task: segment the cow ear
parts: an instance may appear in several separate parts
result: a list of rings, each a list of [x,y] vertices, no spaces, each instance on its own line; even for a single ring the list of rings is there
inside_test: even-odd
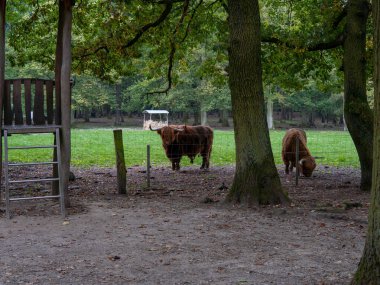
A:
[[[161,129],[157,130],[157,132],[160,136],[161,134]]]

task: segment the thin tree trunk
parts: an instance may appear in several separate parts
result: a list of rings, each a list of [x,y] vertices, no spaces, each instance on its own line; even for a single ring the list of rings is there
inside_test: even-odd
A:
[[[55,122],[57,125],[61,125],[61,78],[62,56],[62,37],[63,27],[64,5],[62,1],[59,1],[59,9],[58,26],[56,47],[55,56],[55,97],[56,103],[55,118]],[[52,181],[52,195],[59,195],[59,181]],[[54,164],[53,167],[53,177],[58,177],[58,165]],[[53,154],[53,160],[57,162],[57,151],[58,150],[54,149]],[[54,144],[56,144],[55,137],[54,139]]]
[[[187,112],[186,111],[183,115],[183,124],[187,124],[189,120],[189,113]]]
[[[373,114],[367,102],[366,89],[365,52],[366,44],[366,27],[369,10],[369,3],[365,0],[350,0],[348,3],[347,26],[347,35],[344,44],[344,74],[345,78],[344,83],[344,113],[346,124],[357,150],[360,162],[361,170],[361,189],[368,192],[371,188],[372,162],[373,136]]]
[[[282,189],[278,173],[274,162],[266,120],[264,96],[262,82],[262,74],[260,54],[261,45],[260,28],[260,20],[258,0],[228,0],[229,16],[230,41],[229,58],[229,84],[231,92],[236,148],[236,169],[233,184],[227,197],[227,201],[251,204],[266,204],[287,202],[288,200]]]
[[[206,124],[207,126],[207,111],[202,110],[202,107],[200,113],[201,121],[201,125],[205,126]]]
[[[201,123],[201,117],[200,104],[198,103],[194,104],[196,105],[195,109],[193,113],[194,119],[193,125],[200,125]]]
[[[229,127],[228,114],[228,110],[223,109],[225,110],[220,110],[219,113],[220,119],[220,123],[221,123],[223,127]]]
[[[309,113],[308,122],[309,127],[315,127],[315,123],[314,120],[315,122],[315,117],[313,112],[312,111]]]
[[[352,279],[352,284],[380,284],[380,199],[380,120],[376,119],[374,123],[373,163],[371,201],[369,212],[368,229],[364,252],[353,280]],[[380,114],[380,22],[380,0],[372,0],[372,8],[374,20],[374,88],[374,106],[375,118],[379,118]]]
[[[121,125],[121,118],[122,116],[121,111],[122,99],[121,88],[121,84],[116,84],[115,89],[116,103],[115,118],[114,125],[117,126]]]
[[[273,121],[273,101],[271,99],[267,99],[266,110],[267,110],[266,114],[267,118],[268,129],[272,129],[274,128]]]
[[[0,2],[0,126],[2,126],[3,110],[4,85],[5,71],[5,38],[6,6],[6,0],[4,0]],[[3,159],[2,152],[2,139],[0,139],[0,185],[1,185],[2,163],[3,162],[2,157]]]
[[[62,135],[61,139],[62,159],[62,186],[65,193],[65,205],[69,207],[68,188],[70,169],[71,145],[71,132],[70,128],[71,124],[71,92],[70,88],[71,62],[71,39],[72,17],[72,0],[64,0],[64,10],[62,40],[62,56],[61,79],[61,94],[62,116]]]
[[[86,107],[85,107],[83,111],[83,117],[85,122],[90,122],[90,109]]]

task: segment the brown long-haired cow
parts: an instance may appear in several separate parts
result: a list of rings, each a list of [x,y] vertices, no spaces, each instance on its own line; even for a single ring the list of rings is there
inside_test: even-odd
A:
[[[205,168],[209,168],[209,164],[213,140],[213,131],[210,127],[204,126],[169,125],[161,128],[153,129],[149,126],[150,130],[155,131],[161,136],[162,141],[162,145],[168,158],[172,163],[172,170],[180,170],[180,159],[185,155],[189,157],[192,164],[196,155],[200,154],[202,157],[202,162],[201,169]]]
[[[282,142],[282,159],[285,165],[285,170],[286,174],[289,174],[289,163],[291,173],[296,164],[296,139],[298,136],[299,142],[299,161],[300,173],[307,177],[311,177],[312,173],[316,166],[315,158],[311,154],[307,146],[307,140],[305,131],[300,129],[292,128],[286,132]]]

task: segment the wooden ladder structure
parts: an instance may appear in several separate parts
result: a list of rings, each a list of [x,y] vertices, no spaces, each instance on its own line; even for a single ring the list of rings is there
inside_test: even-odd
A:
[[[4,178],[5,192],[6,216],[10,219],[10,202],[15,201],[38,199],[59,199],[61,212],[62,216],[65,216],[65,203],[64,190],[62,186],[62,171],[61,148],[60,138],[61,134],[60,115],[60,98],[57,98],[54,80],[34,79],[11,79],[5,81],[3,102],[4,114],[2,130],[4,138]],[[55,183],[58,188],[58,195],[30,196],[12,197],[11,184],[23,184],[28,185],[32,183],[50,183]],[[9,150],[13,151],[29,149],[41,149],[50,147],[53,151],[53,159],[50,161],[13,163],[9,161]],[[22,166],[28,166],[32,167],[38,165],[52,165],[55,175],[51,178],[48,174],[45,178],[10,180],[10,170]],[[14,135],[37,134],[46,134],[49,133],[53,134],[55,144],[47,145],[9,146],[9,136]]]

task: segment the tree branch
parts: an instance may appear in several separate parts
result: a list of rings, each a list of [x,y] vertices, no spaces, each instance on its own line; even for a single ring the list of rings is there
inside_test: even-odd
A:
[[[311,51],[326,50],[335,48],[340,46],[343,45],[344,41],[344,37],[343,33],[339,34],[336,38],[329,42],[315,43],[317,44],[306,46],[297,46],[293,44],[283,41],[275,37],[262,37],[262,42],[267,43],[281,44],[284,45],[289,48],[294,49],[299,48],[303,49],[307,51]]]
[[[155,3],[161,4],[166,4],[165,8],[157,20],[153,22],[147,24],[141,28],[140,29],[134,37],[134,38],[127,42],[125,45],[121,46],[122,49],[128,48],[137,42],[145,32],[149,30],[149,29],[157,26],[165,20],[171,11],[172,9],[172,3],[176,1],[178,1],[176,0],[170,1],[165,0],[156,2]],[[79,66],[81,62],[81,60],[87,57],[97,54],[100,50],[105,50],[108,54],[109,50],[108,46],[104,45],[99,47],[95,50],[92,52],[88,52],[83,54],[78,57],[79,58],[79,62],[77,66]],[[179,1],[177,2],[182,2],[184,0],[178,0]]]
[[[227,14],[229,12],[227,2],[226,4],[225,0],[216,0],[218,1],[222,4],[221,5],[224,9]]]
[[[332,25],[332,26],[334,29],[337,28],[340,23],[347,15],[347,6],[345,6],[341,12],[335,20]]]
[[[186,30],[185,34],[181,41],[182,42],[184,42],[188,35],[189,34],[190,26],[194,17],[196,13],[196,12],[203,2],[203,0],[200,0],[199,2],[194,9],[190,17]]]
[[[174,58],[176,50],[176,37],[179,31],[180,27],[181,27],[188,12],[189,8],[189,4],[190,0],[184,0],[181,18],[180,19],[177,24],[175,29],[173,32],[172,37],[170,41],[170,45],[169,64],[167,74],[168,85],[166,89],[159,91],[148,92],[147,95],[164,93],[167,94],[167,92],[171,89],[172,85],[172,73]]]
[[[345,37],[343,33],[341,33],[333,40],[329,42],[321,43],[317,43],[317,44],[306,47],[306,50],[309,51],[313,51],[324,50],[333,49],[335,48],[343,45]]]
[[[332,49],[343,45],[345,37],[344,32],[342,33],[337,35],[336,38],[328,42],[322,42],[304,46],[297,46],[288,42],[286,42],[275,37],[267,37],[263,36],[262,38],[262,42],[269,43],[281,44],[287,47],[292,49],[299,48],[303,49],[307,51],[315,51]],[[332,29],[334,29],[334,31],[346,16],[347,14],[347,6],[344,6],[344,7],[332,24]],[[219,0],[222,1],[224,0]]]
[[[95,50],[92,52],[91,52],[84,54],[81,55],[80,58],[84,58],[89,56],[97,54],[98,52],[102,50],[106,51],[106,53],[109,53],[109,50],[107,46],[101,46],[99,47]]]
[[[171,11],[173,6],[172,3],[174,2],[170,1],[170,2],[165,1],[161,1],[159,2],[164,2],[166,6],[165,7],[164,11],[162,12],[160,16],[157,20],[142,27],[137,33],[134,38],[121,47],[122,48],[124,49],[129,47],[136,43],[141,37],[144,33],[145,32],[151,28],[156,27],[167,18],[167,17]],[[183,0],[181,0],[182,3]]]

